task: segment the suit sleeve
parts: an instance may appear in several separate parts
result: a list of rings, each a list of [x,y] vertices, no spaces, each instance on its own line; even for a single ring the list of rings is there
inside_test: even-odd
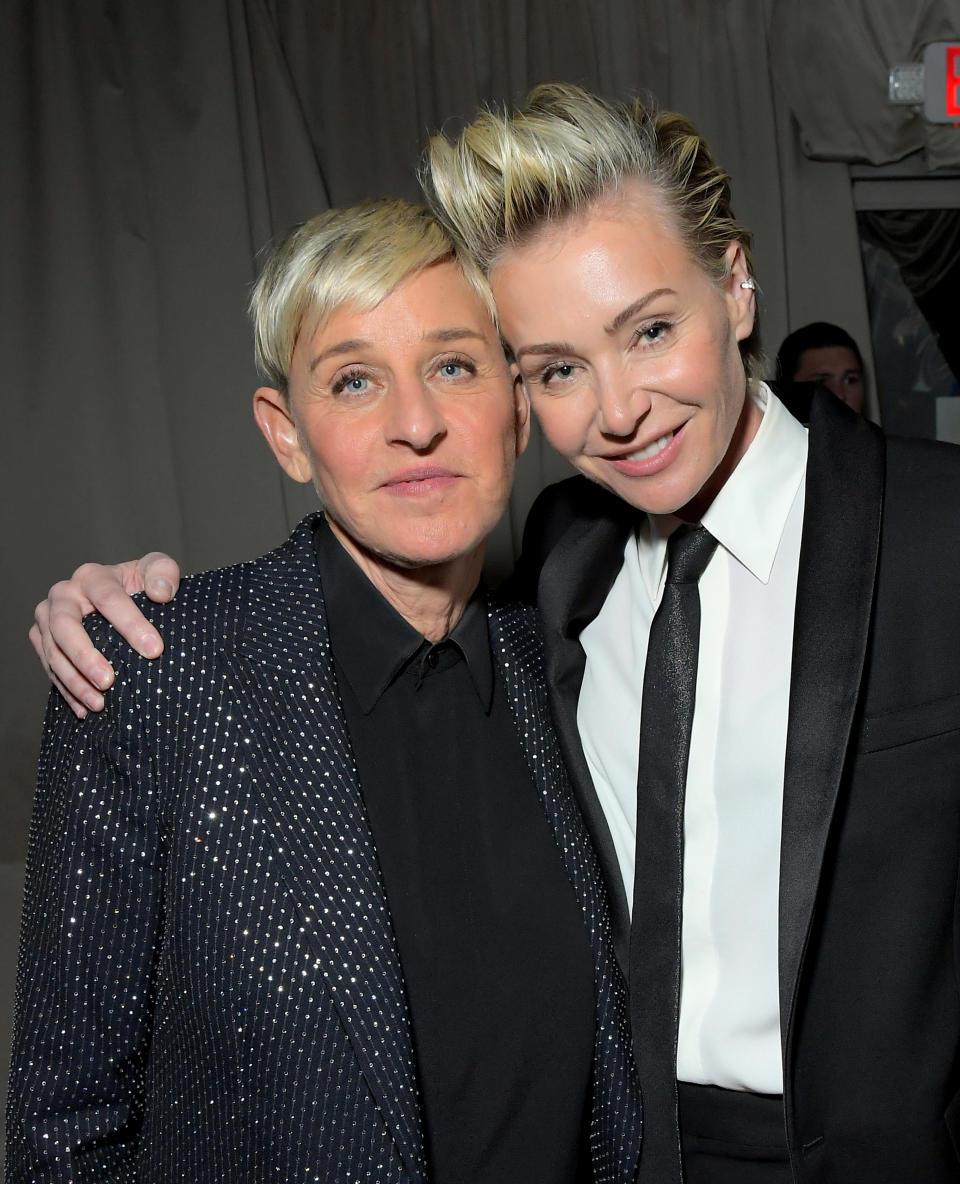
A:
[[[150,1041],[154,967],[161,925],[162,866],[153,770],[136,727],[136,712],[119,715],[120,679],[104,716],[77,721],[56,692],[52,693],[46,719],[28,853],[7,1116],[7,1184],[47,1181],[132,1181],[144,1105],[146,1060]]]

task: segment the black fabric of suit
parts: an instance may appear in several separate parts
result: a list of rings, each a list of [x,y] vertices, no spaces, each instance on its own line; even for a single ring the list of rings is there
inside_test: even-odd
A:
[[[939,1184],[960,1179],[960,1026],[958,878],[960,843],[960,449],[930,442],[890,440],[831,397],[819,396],[813,405],[797,598],[785,775],[781,858],[779,966],[787,1132],[796,1184]],[[576,477],[546,492],[532,514],[521,575],[531,587],[538,574],[553,708],[564,753],[611,892],[618,957],[627,968],[629,922],[621,878],[602,809],[590,781],[576,729],[576,705],[585,661],[578,634],[598,611],[619,569],[635,511]]]
[[[326,622],[307,518],[283,547],[259,560],[188,579],[173,603],[144,606],[166,641],[164,655],[154,664],[139,658],[98,618],[90,622],[91,635],[118,672],[106,712],[80,722],[55,694],[49,704],[28,862],[8,1117],[7,1181],[189,1181],[194,1184],[308,1180],[425,1181],[427,1177],[410,1026],[396,942],[333,672]],[[597,1031],[589,1119],[593,1171],[598,1182],[632,1181],[639,1152],[640,1115],[628,1044],[623,995],[599,873],[551,731],[536,618],[522,606],[496,605],[488,613],[491,644],[530,773],[530,790],[543,805],[584,918],[594,962]]]
[[[536,1184],[582,1184],[590,1179],[583,1125],[593,1060],[593,962],[583,920],[542,808],[530,790],[530,777],[502,682],[495,677],[484,596],[477,593],[448,637],[432,646],[385,600],[321,520],[314,537],[338,686],[398,947],[412,1029],[429,1172],[434,1184],[469,1184],[473,1181]]]

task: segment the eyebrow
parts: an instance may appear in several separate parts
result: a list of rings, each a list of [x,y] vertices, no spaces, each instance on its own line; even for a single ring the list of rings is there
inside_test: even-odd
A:
[[[310,373],[322,362],[329,358],[356,351],[372,344],[368,339],[352,338],[333,344],[312,358],[309,367]]]
[[[443,342],[458,340],[466,338],[478,340],[484,342],[488,340],[485,334],[477,330],[467,327],[452,327],[454,328],[432,330],[424,335],[424,340],[433,340]]]
[[[530,355],[540,355],[571,354],[575,352],[571,344],[564,342],[545,342],[523,347],[515,352],[514,357],[518,362],[520,358]]]
[[[646,308],[651,302],[665,295],[676,295],[675,290],[665,287],[653,290],[634,302],[617,314],[611,322],[603,328],[606,334],[612,335],[619,331],[623,326]]]
[[[618,332],[622,327],[645,309],[650,303],[663,296],[676,294],[674,289],[663,287],[651,291],[628,306],[616,315],[610,323],[604,326],[604,332],[611,336]],[[531,344],[520,349],[515,354],[517,359],[527,355],[548,355],[572,353],[576,352],[569,343],[560,341]]]
[[[358,338],[351,338],[331,345],[315,356],[310,362],[309,369],[311,374],[318,365],[329,358],[355,352],[376,345],[372,339]],[[424,341],[448,342],[466,339],[473,339],[484,342],[488,339],[482,332],[468,327],[452,327],[427,331],[423,336]]]

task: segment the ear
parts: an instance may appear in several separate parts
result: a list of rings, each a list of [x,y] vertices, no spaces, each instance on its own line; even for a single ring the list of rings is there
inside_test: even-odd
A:
[[[738,342],[747,338],[753,330],[756,316],[756,290],[751,287],[742,287],[745,282],[754,278],[749,271],[746,257],[741,243],[734,239],[726,249],[725,256],[728,269],[728,276],[724,283],[724,292],[733,331]]]
[[[516,457],[522,456],[529,442],[531,425],[530,423],[531,411],[529,398],[517,365],[512,363],[510,367],[513,389],[513,394],[515,413],[516,437]]]
[[[294,480],[305,484],[313,479],[309,458],[302,445],[296,425],[289,408],[287,398],[279,391],[273,388],[261,387],[256,390],[253,397],[253,412],[256,423],[283,470]]]

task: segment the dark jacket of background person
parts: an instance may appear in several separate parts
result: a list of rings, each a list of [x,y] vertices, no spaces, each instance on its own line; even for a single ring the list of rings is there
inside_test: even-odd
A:
[[[925,441],[889,440],[833,397],[820,393],[813,403],[795,622],[781,845],[779,972],[787,1129],[796,1184],[946,1184],[960,1179],[960,899],[960,550],[960,448]],[[630,929],[624,890],[604,814],[592,787],[575,722],[584,659],[578,634],[599,610],[619,567],[636,511],[578,477],[544,492],[527,525],[527,589],[538,573],[549,682],[561,745],[604,871],[611,898],[618,957],[625,968]]]
[[[423,1181],[427,1178],[411,1036],[401,967],[336,686],[308,518],[279,550],[252,562],[191,578],[171,605],[146,605],[167,643],[156,664],[138,658],[99,620],[91,631],[119,672],[107,711],[80,724],[55,693],[50,700],[28,866],[8,1121],[8,1181],[186,1179],[195,1184],[267,1180]],[[595,1179],[610,1182],[633,1179],[639,1148],[638,1108],[629,1062],[624,1005],[600,875],[550,727],[539,636],[532,611],[517,605],[491,608],[490,634],[526,760],[584,916],[595,961],[596,1043],[590,1131]]]

